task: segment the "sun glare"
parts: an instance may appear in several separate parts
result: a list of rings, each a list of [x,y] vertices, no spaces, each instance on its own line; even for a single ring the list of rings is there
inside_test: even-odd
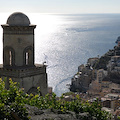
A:
[[[35,30],[35,42],[37,47],[39,47],[39,44],[47,44],[50,40],[48,39],[49,37],[50,36],[58,31],[59,31],[59,29],[60,25],[64,23],[64,21],[62,17],[57,15],[52,14],[48,14],[32,13],[24,13],[29,17],[31,24],[33,24],[37,25],[36,29]],[[6,22],[8,18],[12,13],[1,13],[0,16],[1,16],[0,23],[2,24],[6,24]],[[0,38],[1,38],[0,45],[0,56],[2,56],[2,27],[0,30],[1,37]],[[2,59],[0,59],[0,64],[2,63]]]
[[[43,34],[48,34],[53,32],[57,30],[57,28],[59,25],[60,24],[64,23],[63,22],[61,18],[60,17],[60,16],[45,14],[41,14],[35,13],[37,14],[33,13],[35,14],[28,14],[29,18],[30,18],[31,24],[36,24],[37,26],[38,31],[39,29],[39,33],[45,35]]]

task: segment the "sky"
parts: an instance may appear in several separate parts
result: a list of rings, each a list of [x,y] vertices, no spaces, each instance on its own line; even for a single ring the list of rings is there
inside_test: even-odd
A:
[[[120,13],[120,0],[0,0],[0,12],[4,13],[5,12],[22,12],[39,13],[54,13],[71,14],[88,13]]]

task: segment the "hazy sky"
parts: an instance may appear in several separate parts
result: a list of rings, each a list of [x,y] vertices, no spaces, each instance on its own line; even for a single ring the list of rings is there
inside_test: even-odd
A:
[[[17,11],[26,12],[31,12],[48,13],[120,13],[120,0],[0,0],[0,12],[13,12]]]

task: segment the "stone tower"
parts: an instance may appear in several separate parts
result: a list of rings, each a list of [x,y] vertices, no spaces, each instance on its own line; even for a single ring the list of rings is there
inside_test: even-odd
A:
[[[29,19],[25,14],[18,12],[12,14],[8,17],[7,22],[5,25],[1,25],[3,29],[3,65],[1,65],[0,72],[0,76],[3,77],[12,78],[12,80],[20,83],[20,87],[22,87],[26,90],[24,91],[29,93],[33,92],[36,92],[39,85],[41,92],[41,94],[44,96],[47,92],[47,87],[48,89],[47,83],[47,79],[46,66],[42,64],[34,64],[34,30],[36,27],[36,25],[31,25]],[[7,79],[6,85],[9,87],[9,83]]]

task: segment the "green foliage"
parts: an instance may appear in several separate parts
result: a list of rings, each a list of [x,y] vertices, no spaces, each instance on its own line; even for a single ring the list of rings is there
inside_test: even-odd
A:
[[[38,95],[33,95],[31,100],[27,99],[27,103],[30,105],[35,106],[41,109],[46,109],[50,108],[60,110],[62,114],[63,113],[66,113],[68,111],[72,111],[76,113],[77,115],[80,111],[80,113],[88,112],[90,116],[88,117],[91,119],[96,116],[97,120],[108,120],[109,117],[110,119],[110,115],[106,112],[101,110],[102,107],[101,106],[100,102],[97,100],[94,102],[90,104],[89,102],[83,101],[81,99],[78,94],[72,101],[66,101],[64,100],[64,96],[62,95],[59,100],[56,100],[56,95],[54,93],[51,95],[48,94],[44,97],[42,97]]]
[[[116,118],[120,120],[120,116],[119,116]]]
[[[68,111],[72,111],[76,113],[77,115],[80,111],[80,113],[88,112],[90,117],[88,118],[92,119],[92,117],[96,117],[97,119],[98,120],[108,120],[109,114],[106,112],[101,110],[101,106],[98,100],[90,104],[89,102],[83,101],[80,98],[78,94],[72,101],[65,101],[64,99],[64,95],[62,95],[59,99],[58,101],[56,98],[56,94],[54,93],[51,94],[53,95],[47,94],[45,97],[41,96],[40,95],[40,88],[38,88],[38,93],[37,95],[29,94],[24,93],[23,89],[19,89],[19,88],[16,82],[13,82],[10,78],[9,83],[10,81],[10,86],[9,90],[6,90],[5,87],[5,81],[1,79],[0,80],[0,119],[4,119],[5,118],[10,120],[14,120],[13,113],[15,113],[20,118],[24,120],[27,120],[28,118],[28,114],[24,105],[27,104],[32,105],[30,106],[35,106],[41,109],[47,109],[51,108],[52,109],[56,109],[60,111],[60,113],[65,113]]]
[[[13,82],[10,78],[9,83],[10,83],[9,90],[5,89],[5,80],[0,79],[0,119],[4,119],[5,118],[10,120],[14,120],[14,115],[20,116],[19,117],[19,118],[27,120],[28,119],[27,116],[28,114],[25,107],[24,108],[23,96],[22,94],[24,93],[22,89],[18,89],[20,88],[18,87],[16,82]]]
[[[74,95],[75,93],[70,91],[70,92],[63,93],[63,95],[69,96],[70,95]]]

